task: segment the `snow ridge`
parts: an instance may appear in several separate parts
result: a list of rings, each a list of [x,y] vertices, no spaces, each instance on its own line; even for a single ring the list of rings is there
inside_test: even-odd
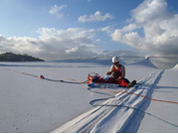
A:
[[[145,60],[137,62],[138,63],[133,63],[129,65],[138,65],[147,67],[156,68],[157,68],[149,59],[145,59]]]
[[[112,106],[99,106],[93,109],[70,121],[59,128],[52,132],[70,132],[74,133],[78,132],[103,133],[108,133],[125,132],[129,123],[136,113],[135,109],[139,109],[147,99],[143,97],[132,94],[129,94],[125,92],[123,92],[116,94],[115,98],[110,98],[101,105],[114,105]],[[163,70],[159,70],[157,71],[152,73],[137,82],[144,83],[138,88],[134,87],[128,90],[127,92],[129,92],[145,96],[150,96],[152,92],[154,84],[155,85],[156,85],[163,72]],[[131,107],[133,108],[128,108]]]
[[[178,69],[178,64],[177,64],[172,68],[174,69]]]

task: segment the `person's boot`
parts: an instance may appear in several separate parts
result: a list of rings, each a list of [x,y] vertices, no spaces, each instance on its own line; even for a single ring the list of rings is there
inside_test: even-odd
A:
[[[132,82],[128,84],[126,88],[130,88],[134,86],[136,84],[136,80],[133,80]]]

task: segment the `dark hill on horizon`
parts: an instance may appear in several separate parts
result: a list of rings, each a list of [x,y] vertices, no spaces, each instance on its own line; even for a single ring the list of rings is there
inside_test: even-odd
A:
[[[16,54],[9,52],[4,53],[0,54],[0,61],[44,61],[44,60],[30,56],[26,54],[22,55],[20,54]]]

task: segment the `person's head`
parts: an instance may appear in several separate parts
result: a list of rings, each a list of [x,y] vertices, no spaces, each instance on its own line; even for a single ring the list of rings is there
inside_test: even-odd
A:
[[[119,62],[119,57],[118,56],[114,56],[112,59],[112,63],[114,64],[118,64]]]

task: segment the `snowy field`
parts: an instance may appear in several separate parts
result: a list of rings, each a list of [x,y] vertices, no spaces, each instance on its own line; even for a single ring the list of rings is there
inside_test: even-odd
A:
[[[142,84],[129,89],[121,88],[94,88],[89,90],[86,84],[80,83],[86,80],[87,76],[90,72],[96,72],[102,76],[109,70],[112,63],[110,60],[87,60],[69,61],[43,62],[0,62],[0,115],[0,132],[3,133],[20,133],[63,132],[137,132],[141,133],[146,132],[161,132],[178,133],[178,84],[177,79],[178,69],[178,65],[171,69],[167,70],[162,70],[158,69],[148,60],[144,60],[140,62],[128,65],[122,62],[126,68],[126,77],[131,81],[135,79]],[[67,83],[53,80],[63,80],[75,83]],[[37,78],[42,74],[46,79]],[[95,107],[89,104],[91,101],[93,105],[99,105]],[[108,98],[102,100],[101,98]]]

